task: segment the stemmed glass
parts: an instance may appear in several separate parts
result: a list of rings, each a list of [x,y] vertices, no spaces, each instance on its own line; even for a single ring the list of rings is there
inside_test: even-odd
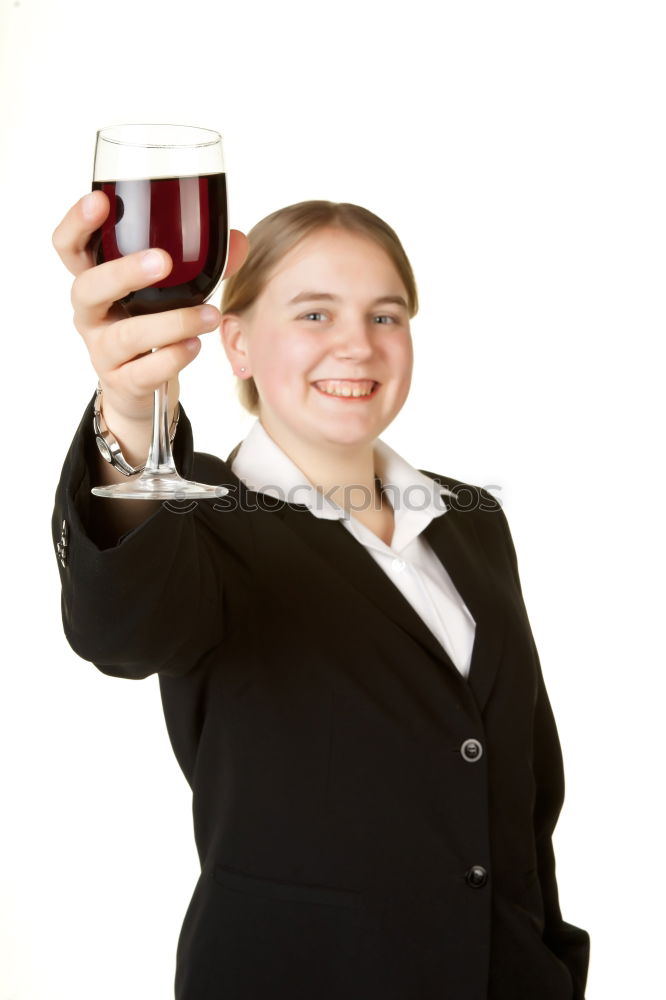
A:
[[[202,304],[213,294],[222,279],[228,252],[227,196],[221,137],[217,132],[191,126],[148,124],[130,124],[105,128],[97,132],[92,190],[102,190],[110,200],[110,214],[90,242],[96,265],[154,246],[168,251],[174,267],[166,277],[119,300],[129,317]],[[183,480],[176,470],[169,441],[167,386],[166,382],[155,391],[152,440],[144,471],[119,484],[93,488],[94,495],[112,498],[162,500],[219,497],[228,491],[224,488]]]

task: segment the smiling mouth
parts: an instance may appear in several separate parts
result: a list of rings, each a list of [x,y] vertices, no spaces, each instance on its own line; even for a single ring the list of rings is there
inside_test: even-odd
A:
[[[363,380],[322,380],[311,384],[322,394],[333,398],[350,399],[368,399],[375,395],[380,383],[376,381],[367,379]]]

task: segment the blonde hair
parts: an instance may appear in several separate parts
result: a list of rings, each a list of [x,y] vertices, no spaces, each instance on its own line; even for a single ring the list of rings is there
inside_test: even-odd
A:
[[[378,244],[387,254],[395,266],[407,292],[407,302],[410,319],[418,310],[417,288],[411,265],[396,233],[386,222],[365,208],[349,203],[337,203],[321,200],[311,200],[298,203],[273,212],[254,226],[248,234],[250,249],[243,266],[225,282],[221,308],[222,313],[240,314],[251,306],[260,295],[280,260],[302,240],[317,230],[332,227],[363,235]],[[259,394],[253,378],[244,379],[236,377],[237,393],[242,406],[255,416],[259,414]]]

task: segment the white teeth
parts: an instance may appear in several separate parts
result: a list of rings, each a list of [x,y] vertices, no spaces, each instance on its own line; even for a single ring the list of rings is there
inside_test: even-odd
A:
[[[366,396],[371,394],[375,385],[374,381],[354,382],[330,381],[314,383],[320,390],[326,394],[337,396],[352,397]]]

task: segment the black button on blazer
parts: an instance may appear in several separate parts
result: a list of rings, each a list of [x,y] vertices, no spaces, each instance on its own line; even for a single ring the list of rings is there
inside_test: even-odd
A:
[[[191,427],[183,413],[176,440],[176,458],[183,475],[229,487],[222,499],[163,508],[115,544],[104,543],[91,528],[91,473],[95,456],[90,403],[65,460],[53,514],[54,552],[67,522],[68,558],[60,561],[63,627],[73,650],[111,676],[137,679],[157,672],[171,744],[193,792],[195,835],[202,868],[179,937],[175,991],[181,1000],[584,1000],[590,936],[561,918],[551,836],[565,795],[559,741],[521,593],[515,555],[505,516],[493,497],[471,487],[424,531],[478,624],[469,677],[464,679],[428,628],[367,552],[338,521],[318,519],[302,506],[282,503],[246,490],[226,462],[192,452]],[[426,472],[453,491],[462,484]]]

